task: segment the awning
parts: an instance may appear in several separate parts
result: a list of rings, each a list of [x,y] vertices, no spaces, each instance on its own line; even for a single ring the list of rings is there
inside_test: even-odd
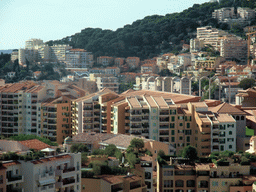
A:
[[[56,150],[51,148],[50,148],[46,148],[41,150],[43,152],[54,152]]]
[[[45,185],[52,184],[56,183],[55,179],[48,179],[50,180],[45,180],[39,181],[39,182],[41,186]]]

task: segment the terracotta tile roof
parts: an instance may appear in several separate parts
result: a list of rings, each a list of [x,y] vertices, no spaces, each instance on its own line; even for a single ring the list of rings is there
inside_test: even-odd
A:
[[[98,177],[100,177],[100,178],[107,182],[111,184],[116,184],[124,182],[123,181],[121,178],[121,176],[109,175],[103,175]]]
[[[56,161],[65,159],[70,158],[71,158],[71,156],[67,154],[63,154],[65,155],[52,156],[54,157],[43,158],[38,160],[32,160],[31,163],[35,164],[39,164],[51,161]]]
[[[215,113],[220,113],[235,114],[245,114],[244,112],[237,108],[229,104],[224,102],[224,103],[221,104],[215,107],[211,107],[210,106],[209,111],[211,111]]]
[[[32,139],[32,140],[19,141],[19,143],[23,145],[28,147],[29,149],[40,150],[47,148],[52,148],[51,146],[40,141],[36,139]]]
[[[224,122],[234,122],[235,123],[236,122],[234,118],[231,116],[227,114],[217,114],[216,117],[218,121],[222,123],[222,122],[226,123]]]

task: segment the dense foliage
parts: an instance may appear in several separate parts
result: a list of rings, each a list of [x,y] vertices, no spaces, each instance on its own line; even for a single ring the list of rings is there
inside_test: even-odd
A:
[[[241,35],[243,34],[242,28],[238,25],[229,26],[225,24],[218,24],[216,20],[211,17],[214,10],[219,8],[232,6],[236,7],[246,7],[255,8],[255,0],[246,1],[248,0],[220,0],[220,2],[208,2],[200,5],[196,4],[180,13],[167,14],[164,16],[156,15],[148,16],[143,19],[135,21],[130,25],[128,24],[123,27],[116,30],[117,31],[108,30],[104,30],[100,28],[84,28],[81,32],[64,38],[60,40],[50,41],[48,43],[49,45],[58,44],[68,44],[76,48],[82,48],[92,52],[96,57],[104,55],[121,57],[136,56],[140,57],[141,59],[150,58],[162,53],[169,52],[177,53],[181,48],[182,43],[189,43],[189,39],[195,37],[196,28],[202,26],[210,25],[219,28]],[[251,25],[255,24],[254,20]]]

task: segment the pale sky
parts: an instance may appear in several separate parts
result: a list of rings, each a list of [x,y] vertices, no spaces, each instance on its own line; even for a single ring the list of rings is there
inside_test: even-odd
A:
[[[135,21],[151,15],[164,15],[176,12],[180,12],[196,4],[201,4],[209,0],[72,0],[0,0],[0,50],[11,49],[16,49],[24,47],[25,41],[31,38],[38,38],[44,40],[44,41],[61,39],[79,32],[83,29],[89,27],[115,30],[122,27],[127,24],[131,24]]]

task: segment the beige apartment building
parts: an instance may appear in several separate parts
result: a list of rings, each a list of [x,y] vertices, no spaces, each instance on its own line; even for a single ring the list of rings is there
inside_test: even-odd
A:
[[[87,92],[73,85],[63,84],[57,81],[48,81],[44,82],[40,85],[31,81],[22,82],[11,84],[7,84],[0,86],[0,115],[1,113],[0,122],[0,132],[4,137],[8,137],[20,134],[30,134],[40,136],[44,136],[51,139],[53,141],[58,141],[59,145],[63,142],[63,138],[71,134],[71,126],[62,125],[70,123],[70,119],[66,123],[61,121],[65,118],[70,118],[71,116],[71,99],[75,99],[84,96]],[[56,138],[58,132],[61,137]],[[63,112],[63,108],[67,107]]]
[[[210,100],[205,102],[199,102],[201,97],[164,92],[144,90],[138,91],[129,90],[119,95],[109,91],[105,90],[74,101],[73,105],[75,112],[73,122],[73,129],[74,133],[89,132],[93,131],[98,132],[102,132],[140,136],[162,142],[167,142],[175,147],[177,153],[187,145],[191,145],[196,147],[200,156],[207,156],[214,151],[223,151],[228,150],[232,151],[241,150],[246,150],[245,139],[245,130],[246,122],[245,113],[239,109],[229,104]],[[97,106],[97,109],[93,109]]]
[[[82,49],[70,49],[66,51],[66,59],[65,61],[68,68],[85,68],[92,67],[93,65],[93,56],[91,52],[87,52],[86,50]]]
[[[105,56],[101,56],[97,58],[97,63],[102,65],[103,66],[108,66],[113,64],[114,62],[114,58],[113,57]]]
[[[204,45],[210,45],[217,50],[218,48],[218,38],[221,36],[227,35],[228,33],[222,30],[217,29],[210,26],[207,26],[203,27],[197,28],[197,39],[202,40],[204,41]]]
[[[225,60],[224,58],[220,57],[197,57],[199,58],[195,59],[195,68],[196,70],[201,69],[209,70],[210,71],[214,70],[219,67],[220,63]]]
[[[252,184],[255,179],[248,182],[245,178],[250,176],[250,165],[242,165],[235,163],[230,163],[229,165],[223,166],[217,165],[213,163],[201,163],[189,164],[186,159],[178,158],[170,158],[167,165],[158,164],[157,181],[157,192],[182,191],[199,192],[212,191],[210,192],[231,191],[233,192],[238,191],[244,191],[244,189],[249,189],[249,191],[252,191]]]
[[[247,41],[235,36],[224,36],[226,37],[221,37],[219,38],[220,42],[220,56],[226,59],[227,60],[231,60],[235,58],[239,60],[241,60],[242,63],[245,63],[247,60]]]

